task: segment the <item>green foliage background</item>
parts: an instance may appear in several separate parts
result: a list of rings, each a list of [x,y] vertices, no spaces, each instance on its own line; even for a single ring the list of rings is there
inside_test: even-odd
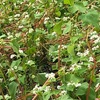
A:
[[[0,0],[0,100],[95,100],[96,98],[100,98],[100,12],[100,0]]]

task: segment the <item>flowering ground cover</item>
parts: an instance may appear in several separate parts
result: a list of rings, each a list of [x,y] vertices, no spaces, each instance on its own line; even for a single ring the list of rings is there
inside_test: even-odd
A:
[[[100,0],[1,0],[0,3],[0,100],[100,100],[100,12]]]

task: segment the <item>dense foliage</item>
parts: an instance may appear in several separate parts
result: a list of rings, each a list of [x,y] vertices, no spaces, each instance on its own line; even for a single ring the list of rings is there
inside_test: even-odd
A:
[[[100,96],[100,21],[100,0],[0,0],[0,100],[99,100]]]

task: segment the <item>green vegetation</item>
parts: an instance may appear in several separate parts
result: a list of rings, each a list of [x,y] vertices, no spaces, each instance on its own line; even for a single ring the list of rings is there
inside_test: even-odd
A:
[[[100,12],[100,0],[0,0],[0,100],[99,100],[100,96]]]

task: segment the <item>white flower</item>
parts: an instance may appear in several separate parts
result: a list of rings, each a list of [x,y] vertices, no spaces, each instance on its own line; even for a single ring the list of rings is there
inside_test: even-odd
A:
[[[91,35],[98,34],[96,33],[98,32],[94,31],[89,35]]]
[[[31,60],[30,60],[26,63],[29,64],[31,63]]]
[[[62,91],[61,91],[60,95],[63,95],[67,93],[68,92],[64,90]]]
[[[89,57],[89,61],[92,62],[94,60],[93,57]]]
[[[100,83],[97,83],[95,87],[97,88],[100,84]]]
[[[49,20],[49,17],[45,17],[45,20]]]
[[[17,69],[17,66],[14,66],[14,69]]]
[[[55,17],[56,20],[60,20],[60,18],[59,17]]]
[[[25,15],[25,18],[29,18],[29,15]]]
[[[11,95],[10,97],[7,93],[5,96],[6,100],[10,100],[9,99],[11,100]]]
[[[67,21],[68,18],[67,17],[63,17],[63,21]]]
[[[77,54],[78,56],[82,56],[84,55],[80,52],[78,52]]]
[[[69,70],[74,71],[75,69],[75,68],[72,64],[72,68],[71,66]]]
[[[56,33],[56,32],[52,32],[52,36],[57,34]]]
[[[69,82],[67,85],[69,86],[73,84]]]
[[[23,53],[23,49],[22,51],[20,48],[19,53]]]
[[[95,45],[96,44],[100,42],[100,37],[99,37],[95,40],[94,41]]]
[[[93,35],[89,38],[92,39],[98,38],[98,35]]]
[[[100,47],[98,45],[94,47],[93,46],[92,50],[96,50]]]
[[[45,77],[50,79],[55,78],[55,74],[53,73],[49,73],[51,74],[46,74]]]
[[[76,68],[81,69],[81,66],[79,65],[76,66],[78,67]]]
[[[44,24],[46,24],[48,22],[49,18],[50,17],[46,17],[44,20]]]
[[[41,85],[40,87],[39,85],[38,90],[41,91],[42,89]]]
[[[0,78],[0,82],[3,82],[3,80],[4,79]]]
[[[59,85],[58,84],[57,89],[60,89],[61,86]]]
[[[29,33],[32,33],[33,31],[33,29],[31,27],[29,30]]]
[[[20,29],[24,27],[23,24],[22,26],[18,26],[19,29],[20,27]]]
[[[9,56],[11,57],[10,58],[12,59],[17,56],[14,54],[13,54]]]
[[[51,91],[50,86],[46,86],[45,90],[43,91],[48,92],[50,89]]]
[[[89,63],[88,66],[89,70],[91,67],[91,65]]]
[[[77,87],[81,86],[81,83],[77,83],[76,85],[75,83],[75,87]]]
[[[13,16],[15,17],[20,17],[20,14],[16,14],[16,15]]]
[[[84,51],[83,55],[85,56],[89,54],[89,50],[88,49]]]

